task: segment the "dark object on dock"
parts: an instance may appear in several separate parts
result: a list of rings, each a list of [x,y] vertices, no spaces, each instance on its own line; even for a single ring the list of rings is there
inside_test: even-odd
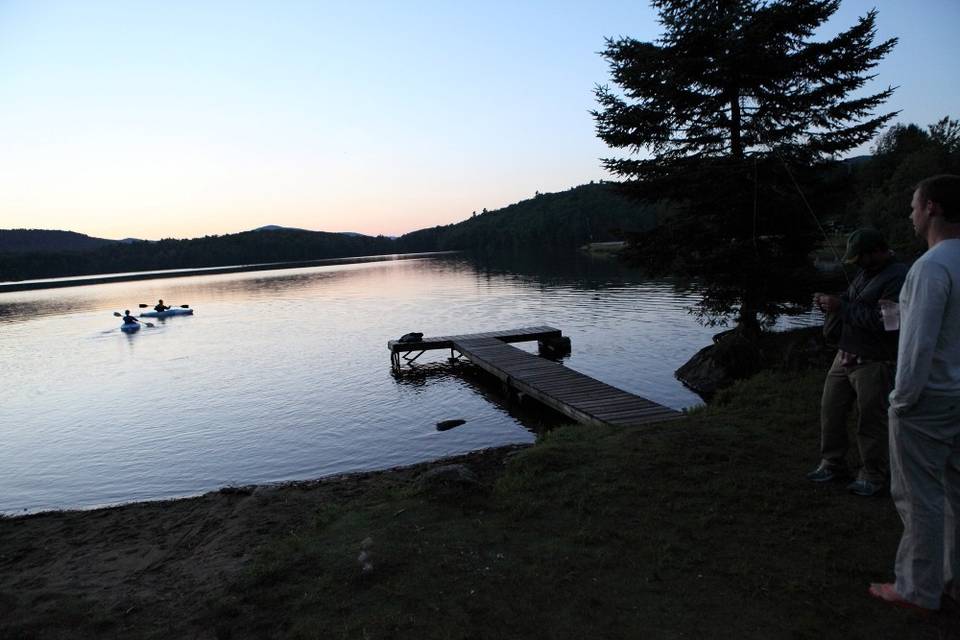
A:
[[[679,419],[683,417],[682,413],[606,384],[547,359],[510,346],[508,342],[538,341],[542,350],[552,351],[556,348],[569,348],[569,338],[563,337],[560,330],[545,326],[504,331],[426,338],[416,345],[393,340],[388,342],[393,369],[399,375],[403,360],[410,364],[427,350],[450,348],[452,359],[465,358],[475,365],[500,379],[505,386],[534,399],[579,422],[587,424],[628,426]]]
[[[436,431],[445,431],[456,427],[465,424],[467,420],[459,419],[452,419],[448,420],[444,420],[436,423]]]
[[[545,338],[538,341],[538,348],[540,355],[548,357],[561,357],[571,354],[572,347],[570,338],[565,336],[558,336],[560,337]]]
[[[414,343],[422,341],[423,333],[416,332],[413,332],[402,335],[398,340],[398,342],[405,343]]]

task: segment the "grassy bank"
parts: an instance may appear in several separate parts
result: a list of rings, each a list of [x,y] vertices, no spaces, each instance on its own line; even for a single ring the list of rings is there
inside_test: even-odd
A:
[[[411,638],[939,638],[951,620],[946,614],[927,619],[881,606],[865,595],[868,582],[889,579],[901,525],[889,498],[863,499],[847,495],[839,485],[813,486],[802,478],[817,459],[819,371],[804,373],[765,373],[738,385],[682,423],[627,430],[574,426],[553,431],[532,448],[487,452],[459,459],[477,473],[477,485],[424,489],[419,478],[430,466],[270,489],[212,494],[195,500],[0,521],[0,637]],[[98,522],[113,519],[115,543],[102,533],[86,543],[70,544]],[[367,550],[374,569],[364,573],[357,556]],[[127,571],[109,565],[130,557]],[[111,578],[91,583],[89,572]],[[45,541],[58,547],[43,555]]]

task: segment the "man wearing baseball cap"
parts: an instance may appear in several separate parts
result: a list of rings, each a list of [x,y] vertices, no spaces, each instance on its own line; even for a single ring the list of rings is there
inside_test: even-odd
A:
[[[862,465],[856,478],[846,486],[852,494],[867,497],[886,492],[889,467],[887,410],[889,394],[893,385],[899,331],[885,329],[881,313],[881,300],[897,303],[907,270],[906,266],[896,260],[885,239],[877,230],[863,228],[853,232],[848,239],[844,260],[861,268],[843,296],[815,293],[813,305],[828,314],[827,325],[838,328],[828,338],[836,341],[839,349],[827,374],[821,399],[821,459],[817,468],[805,476],[809,480],[820,484],[849,478],[846,461],[849,442],[847,431],[847,415],[855,405],[858,411],[856,439]]]

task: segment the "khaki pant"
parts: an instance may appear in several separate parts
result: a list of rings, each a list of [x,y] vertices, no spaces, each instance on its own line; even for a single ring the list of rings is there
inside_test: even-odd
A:
[[[888,471],[888,434],[887,411],[889,404],[888,397],[894,386],[894,367],[892,363],[874,362],[842,366],[839,352],[826,376],[821,401],[821,451],[822,463],[831,466],[846,466],[846,456],[849,446],[847,427],[847,417],[855,402],[858,412],[856,438],[862,465],[859,478],[885,487]]]
[[[891,494],[904,525],[895,565],[897,593],[913,603],[932,609],[940,608],[940,599],[945,590],[951,590],[955,597],[960,589],[960,535],[957,518],[960,513],[960,397],[940,396],[921,396],[920,401],[900,416],[890,413]]]

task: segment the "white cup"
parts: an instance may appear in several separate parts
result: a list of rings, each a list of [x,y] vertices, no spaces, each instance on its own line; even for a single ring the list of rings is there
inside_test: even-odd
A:
[[[900,329],[900,317],[899,304],[888,300],[880,300],[879,303],[884,329],[887,331],[895,331]]]

